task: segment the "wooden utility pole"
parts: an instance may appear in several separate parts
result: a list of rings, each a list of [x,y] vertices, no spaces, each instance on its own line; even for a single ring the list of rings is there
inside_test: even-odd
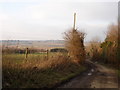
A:
[[[73,29],[75,30],[76,18],[76,13],[74,13],[74,22]]]

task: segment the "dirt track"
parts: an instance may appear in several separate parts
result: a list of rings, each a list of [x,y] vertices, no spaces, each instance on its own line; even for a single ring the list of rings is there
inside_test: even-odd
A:
[[[87,71],[76,77],[72,79],[68,82],[64,84],[57,88],[118,88],[118,77],[115,70],[111,69],[96,63],[93,63],[89,61],[90,64],[92,65],[90,70]]]

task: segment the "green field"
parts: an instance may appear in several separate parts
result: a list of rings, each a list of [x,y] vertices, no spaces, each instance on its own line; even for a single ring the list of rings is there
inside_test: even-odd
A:
[[[59,84],[64,81],[68,80],[69,78],[73,77],[81,72],[82,72],[87,69],[83,66],[79,65],[71,60],[70,58],[63,54],[59,53],[49,53],[49,58],[47,61],[46,56],[46,55],[45,53],[43,54],[29,54],[27,59],[26,59],[24,54],[7,54],[2,56],[3,70],[3,88],[6,87],[10,87],[15,88],[13,87],[20,88],[34,88],[53,87],[58,84]]]

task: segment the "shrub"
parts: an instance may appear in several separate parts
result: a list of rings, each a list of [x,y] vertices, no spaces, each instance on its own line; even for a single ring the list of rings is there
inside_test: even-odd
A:
[[[81,63],[85,60],[85,54],[84,43],[84,39],[85,33],[81,32],[76,29],[73,29],[67,32],[65,32],[65,38],[64,36],[65,42],[65,46],[67,49],[70,55],[76,62]]]

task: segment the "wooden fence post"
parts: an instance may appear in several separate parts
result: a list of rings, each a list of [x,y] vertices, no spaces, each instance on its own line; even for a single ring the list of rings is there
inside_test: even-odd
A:
[[[25,58],[29,57],[28,56],[28,48],[26,48],[25,54]]]
[[[47,48],[47,61],[49,58],[48,53],[49,55],[49,50]]]

